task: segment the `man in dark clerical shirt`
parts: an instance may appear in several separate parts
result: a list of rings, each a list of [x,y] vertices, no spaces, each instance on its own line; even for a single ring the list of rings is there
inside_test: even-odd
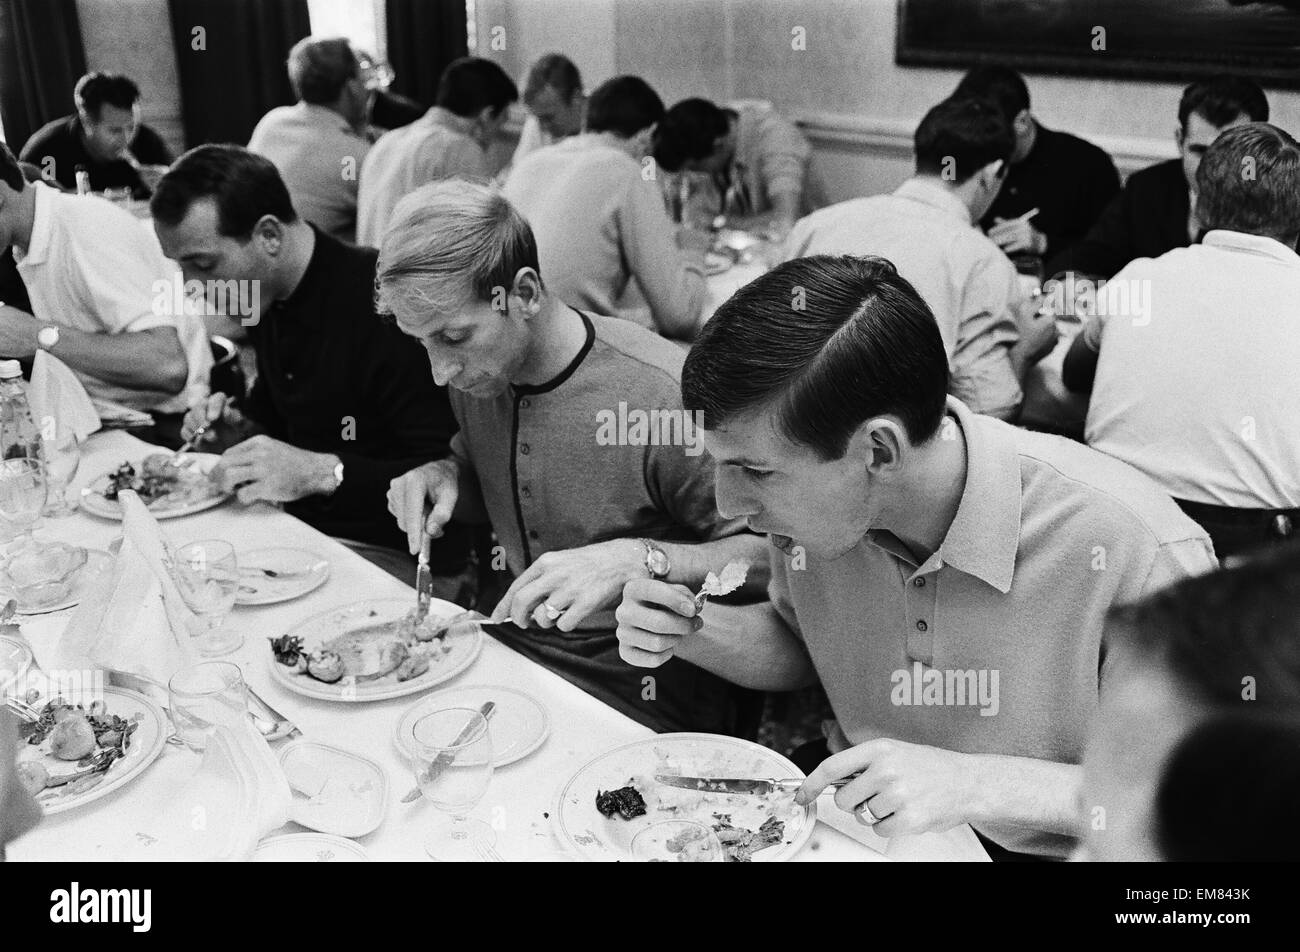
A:
[[[1197,241],[1200,229],[1193,216],[1190,197],[1202,155],[1224,129],[1246,123],[1268,121],[1270,111],[1264,92],[1254,81],[1241,77],[1222,75],[1193,83],[1184,90],[1178,109],[1179,124],[1175,136],[1180,158],[1168,160],[1134,173],[1086,236],[1049,260],[1045,273],[1050,277],[1070,270],[1087,276],[1110,278],[1136,258],[1154,258]]]
[[[77,188],[76,174],[79,168],[88,171],[91,191],[128,187],[136,199],[148,198],[159,177],[173,157],[157,132],[140,122],[140,91],[133,81],[124,76],[91,72],[80,79],[75,88],[76,113],[50,122],[34,133],[22,148],[20,160],[37,165],[46,179],[68,189]]]
[[[221,296],[235,293],[254,302],[249,338],[256,349],[258,375],[251,394],[237,414],[219,393],[191,411],[182,434],[189,438],[204,421],[224,421],[213,429],[228,446],[217,469],[217,478],[245,504],[258,500],[287,503],[287,510],[322,531],[346,541],[382,566],[408,561],[403,535],[386,511],[389,481],[426,460],[446,455],[456,424],[444,389],[436,385],[423,348],[374,311],[376,251],[339,242],[297,217],[280,174],[269,160],[233,145],[205,145],[185,153],[161,180],[151,204],[155,228],[165,253],[180,265],[187,282],[203,281],[209,308],[226,306]],[[431,561],[435,575],[446,576],[449,588],[436,591],[445,598],[457,594],[455,577],[467,563],[468,529],[438,541]],[[251,428],[257,434],[229,445]],[[395,560],[369,549],[392,550]]]
[[[1001,193],[979,224],[1007,255],[1031,255],[1046,259],[1083,237],[1119,190],[1119,176],[1111,159],[1102,149],[1078,137],[1044,127],[1032,116],[1028,90],[1021,75],[1001,65],[972,68],[959,84],[953,95],[990,99],[1004,110],[1015,131],[1016,143]]]

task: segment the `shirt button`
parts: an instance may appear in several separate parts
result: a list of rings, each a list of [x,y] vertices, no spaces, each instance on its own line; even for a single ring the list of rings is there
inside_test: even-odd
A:
[[[520,445],[520,453],[523,455],[529,455],[530,451],[530,446],[526,443]]]
[[[927,623],[923,620],[918,620],[916,623],[916,629],[921,632],[925,632],[929,629]]]
[[[531,403],[528,398],[523,398],[520,402],[520,407],[526,409],[530,407]]]
[[[925,586],[926,582],[924,577],[919,577],[913,580],[914,587],[921,588]]]
[[[535,530],[529,530],[528,535],[530,539],[536,541],[539,537],[539,533]]]
[[[531,491],[529,487],[525,486],[520,489],[521,495],[525,498],[531,498]]]

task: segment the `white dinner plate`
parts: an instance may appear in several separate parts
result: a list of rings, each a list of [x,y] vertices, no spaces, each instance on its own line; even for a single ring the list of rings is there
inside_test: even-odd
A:
[[[23,677],[33,661],[33,655],[30,647],[22,640],[0,636],[0,696]]]
[[[414,733],[415,723],[426,713],[449,707],[480,709],[489,700],[496,704],[489,721],[489,732],[492,742],[494,766],[499,768],[522,759],[540,747],[550,732],[549,716],[541,703],[532,696],[517,689],[499,685],[468,685],[440,691],[430,695],[404,712],[397,725],[395,739],[398,749],[409,758],[414,758],[417,749]]]
[[[652,780],[655,773],[724,778],[800,778],[804,774],[786,757],[750,741],[719,735],[696,733],[665,733],[611,750],[582,766],[563,788],[553,817],[560,840],[577,856],[590,861],[633,861],[631,842],[640,831],[663,820],[692,820],[712,827],[715,814],[729,815],[732,826],[754,831],[772,815],[786,823],[782,842],[753,854],[753,862],[783,862],[796,854],[812,834],[816,815],[813,806],[798,807],[789,793],[762,796],[709,793],[663,786]],[[603,816],[594,805],[598,792],[622,788],[632,782],[646,801],[648,814],[629,820]]]
[[[158,498],[146,506],[157,519],[175,518],[208,510],[221,504],[230,497],[230,493],[223,493],[210,483],[207,492],[198,498],[186,500],[172,500],[167,497]],[[112,520],[122,520],[122,511],[118,501],[108,499],[104,494],[109,482],[109,473],[105,473],[81,490],[80,504],[83,510],[93,515]],[[205,474],[209,474],[221,457],[210,453],[183,453],[179,459],[180,465],[194,468]],[[141,460],[131,461],[138,471],[142,464]]]
[[[87,549],[87,563],[78,569],[71,583],[68,595],[58,602],[44,606],[32,606],[18,600],[15,613],[23,615],[35,615],[52,613],[74,607],[78,604],[101,574],[112,565],[112,556],[106,552],[94,549]],[[0,582],[0,602],[16,596]]]
[[[251,606],[274,604],[298,598],[315,590],[326,582],[330,574],[330,561],[308,550],[289,548],[265,548],[237,555],[240,577],[240,584],[235,604]],[[263,569],[277,573],[279,577],[268,576]]]
[[[369,862],[369,856],[360,845],[342,837],[323,833],[297,833],[278,836],[263,840],[256,849],[253,856],[253,862]]]
[[[53,815],[77,808],[106,796],[138,777],[161,753],[170,729],[162,710],[150,700],[137,693],[116,687],[105,686],[95,692],[96,698],[102,697],[107,713],[128,719],[137,714],[141,715],[139,725],[132,735],[126,754],[112,765],[98,784],[77,794],[56,795],[57,787],[36,796],[46,815]],[[52,775],[72,773],[80,769],[75,762],[60,761],[48,753],[48,739],[40,745],[20,744],[18,763],[34,760],[40,760]]]
[[[397,682],[391,674],[377,681],[356,683],[348,676],[336,683],[324,683],[304,674],[297,674],[290,668],[276,661],[268,639],[266,657],[274,678],[290,690],[308,697],[340,702],[362,702],[395,698],[425,691],[458,675],[472,664],[481,649],[484,637],[481,626],[474,624],[460,626],[445,639],[450,651],[431,664],[424,674],[404,682]],[[288,636],[301,638],[304,651],[317,651],[326,642],[360,628],[400,621],[415,606],[413,598],[368,600],[330,610],[303,621],[287,632]],[[466,613],[459,605],[438,599],[431,599],[429,614],[431,618],[440,619]]]

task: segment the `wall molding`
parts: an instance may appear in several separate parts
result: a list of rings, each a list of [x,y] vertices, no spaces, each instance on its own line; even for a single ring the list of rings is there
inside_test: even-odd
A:
[[[911,161],[914,122],[888,118],[835,113],[805,112],[795,116],[794,120],[816,149],[856,152]],[[1112,156],[1121,175],[1126,176],[1136,170],[1177,155],[1174,144],[1168,139],[1125,138],[1102,136],[1085,136]]]

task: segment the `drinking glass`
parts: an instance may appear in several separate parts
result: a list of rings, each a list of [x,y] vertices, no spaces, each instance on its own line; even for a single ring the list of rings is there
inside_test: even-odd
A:
[[[0,460],[0,516],[18,530],[20,541],[30,542],[30,535],[35,524],[39,519],[47,497],[47,482],[42,461],[24,457]]]
[[[236,726],[247,716],[247,690],[239,667],[231,662],[201,662],[181,669],[170,680],[168,686],[171,718],[178,738],[188,747],[199,754],[203,752],[214,729],[219,725]]]
[[[495,845],[495,831],[487,824],[467,817],[486,793],[493,771],[492,744],[487,720],[480,712],[471,708],[450,707],[431,712],[421,717],[414,726],[416,781],[423,796],[450,819],[437,825],[424,843],[427,854],[433,859],[452,862],[482,860],[481,849]]]
[[[78,470],[81,459],[81,447],[74,431],[66,427],[63,433],[53,439],[44,442],[46,475],[48,488],[48,502],[42,514],[47,517],[67,517],[75,511],[68,503],[66,498],[68,486]]]
[[[106,188],[103,193],[104,198],[111,202],[124,208],[128,207],[132,199],[132,189],[129,187],[118,187],[114,188]]]
[[[243,644],[243,634],[223,628],[223,623],[234,606],[239,586],[239,572],[233,545],[219,540],[204,540],[186,544],[176,549],[172,558],[172,573],[180,593],[187,606],[202,618],[204,629],[196,638],[199,653],[206,657],[222,655],[237,649]]]

